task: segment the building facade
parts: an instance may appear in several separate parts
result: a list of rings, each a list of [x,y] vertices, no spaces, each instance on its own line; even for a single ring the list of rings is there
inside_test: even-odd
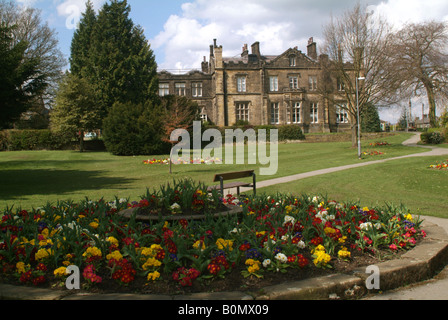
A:
[[[325,55],[317,56],[317,46],[311,37],[308,43],[306,55],[296,48],[290,48],[280,55],[261,55],[259,41],[252,44],[250,53],[247,45],[243,46],[241,55],[234,57],[223,57],[223,47],[217,45],[216,40],[210,47],[209,62],[205,56],[200,71],[194,71],[184,74],[172,74],[165,71],[159,72],[159,95],[175,94],[185,96],[197,102],[201,108],[201,118],[219,126],[230,126],[241,121],[256,125],[277,125],[292,124],[299,125],[305,133],[312,132],[335,132],[349,130],[351,121],[344,105],[344,93],[338,82],[328,69],[323,66],[328,59]]]

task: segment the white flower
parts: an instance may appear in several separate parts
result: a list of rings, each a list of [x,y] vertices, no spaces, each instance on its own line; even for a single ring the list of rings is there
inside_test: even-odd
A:
[[[228,232],[232,234],[236,234],[242,231],[241,230],[241,229],[234,228],[234,229],[230,231]]]
[[[364,222],[366,223],[361,223],[360,225],[360,229],[366,231],[373,228],[373,227],[371,222]]]
[[[175,203],[173,204],[172,204],[170,208],[173,210],[177,210],[181,208],[179,204]]]
[[[302,240],[300,240],[297,244],[298,248],[300,249],[304,249],[306,246],[305,242]]]
[[[289,260],[287,260],[287,256],[286,255],[282,253],[278,253],[275,257],[275,259],[281,262],[281,263],[285,263]]]
[[[295,220],[292,216],[286,215],[284,219],[284,221],[283,225],[286,225],[288,223],[295,224]]]
[[[265,259],[262,264],[264,268],[265,267],[266,269],[270,264],[271,266],[271,260],[269,259]]]

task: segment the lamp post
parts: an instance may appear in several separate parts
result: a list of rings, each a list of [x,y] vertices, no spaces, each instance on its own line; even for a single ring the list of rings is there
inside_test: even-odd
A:
[[[359,101],[358,82],[360,80],[365,80],[365,77],[357,77],[356,80],[356,94],[357,112],[358,131],[358,158],[361,159],[361,131],[360,116]]]

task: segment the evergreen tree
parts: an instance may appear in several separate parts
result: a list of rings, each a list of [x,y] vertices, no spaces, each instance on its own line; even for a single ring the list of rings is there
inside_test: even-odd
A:
[[[105,145],[108,151],[115,155],[125,156],[142,155],[150,155],[168,153],[170,148],[169,143],[162,141],[163,133],[161,130],[165,113],[163,107],[150,101],[137,104],[131,102],[123,103],[116,102],[111,109],[108,116],[104,121],[104,127],[103,136]]]
[[[91,61],[90,55],[92,47],[92,38],[97,18],[91,0],[86,3],[86,9],[82,16],[77,29],[74,34],[72,40],[71,45],[70,68],[72,74],[81,77],[92,80],[94,70]]]
[[[111,2],[104,4],[98,15],[93,34],[91,53],[91,61],[95,70],[94,81],[97,93],[97,99],[101,102],[104,116],[105,117],[115,102],[126,103],[130,101],[136,104],[141,104],[150,99],[156,99],[158,87],[157,67],[153,53],[139,26],[135,26],[129,16],[130,8],[126,1],[111,0]]]
[[[12,122],[18,119],[23,112],[26,111],[32,101],[45,90],[47,84],[45,80],[45,75],[40,71],[39,66],[40,61],[36,58],[25,59],[25,54],[29,44],[26,41],[14,42],[12,34],[12,28],[1,22],[0,29],[0,129],[9,127]]]
[[[361,120],[362,132],[380,132],[381,130],[381,122],[378,111],[378,108],[372,104],[367,104],[363,110],[362,109]]]

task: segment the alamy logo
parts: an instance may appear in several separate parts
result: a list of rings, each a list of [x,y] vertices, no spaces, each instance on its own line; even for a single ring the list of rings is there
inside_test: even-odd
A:
[[[224,138],[219,130],[215,129],[207,129],[202,134],[202,125],[200,121],[195,121],[193,125],[193,139],[191,139],[190,133],[184,129],[176,129],[171,134],[170,141],[179,141],[173,148],[171,152],[171,158],[176,157],[187,164],[193,151],[193,158],[223,158],[223,150],[225,155],[222,164],[260,164],[267,167],[260,167],[260,175],[275,175],[278,170],[278,129],[271,129],[269,133],[269,142],[267,142],[267,129],[260,129],[256,131],[253,129],[248,129],[244,131],[241,129],[226,129]],[[202,147],[202,142],[210,142],[203,150]],[[191,146],[191,140],[193,140],[193,146]],[[233,152],[236,148],[236,153]]]

